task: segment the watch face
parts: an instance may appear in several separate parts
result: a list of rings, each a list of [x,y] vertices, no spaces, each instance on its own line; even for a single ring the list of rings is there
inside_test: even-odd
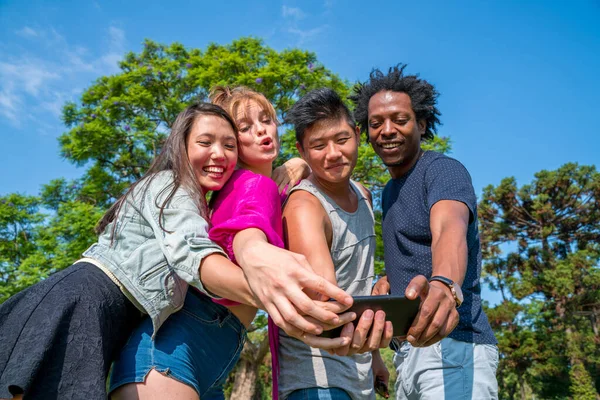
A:
[[[451,291],[455,297],[456,302],[458,307],[463,303],[464,297],[460,285],[459,285],[450,279],[442,276],[435,276],[431,278],[430,277],[430,281],[437,281],[441,282],[447,286]]]
[[[456,296],[461,304],[464,300],[464,297],[461,289],[459,284],[454,283],[453,287],[454,287],[456,295]]]

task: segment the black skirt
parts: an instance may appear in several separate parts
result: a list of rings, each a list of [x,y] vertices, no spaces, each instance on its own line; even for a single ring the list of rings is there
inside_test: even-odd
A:
[[[16,394],[23,394],[24,399],[81,399],[90,400],[106,398],[106,378],[112,361],[126,342],[134,328],[141,322],[141,314],[107,275],[94,265],[82,262],[76,264],[13,296],[0,306],[0,398],[11,398]]]

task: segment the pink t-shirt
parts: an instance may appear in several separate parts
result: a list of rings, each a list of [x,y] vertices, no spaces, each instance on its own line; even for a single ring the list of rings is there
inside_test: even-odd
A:
[[[277,186],[271,179],[247,170],[236,170],[218,194],[214,203],[209,232],[209,238],[223,248],[232,261],[237,264],[233,250],[233,239],[238,232],[250,228],[260,229],[266,235],[268,242],[278,247],[284,248],[281,215],[281,202]]]
[[[236,234],[244,229],[253,228],[260,229],[265,235],[269,243],[280,248],[284,248],[281,210],[282,198],[278,192],[277,184],[269,178],[246,170],[236,170],[228,181],[218,194],[214,204],[211,220],[212,226],[209,231],[209,238],[223,248],[232,261],[237,264],[233,249],[233,240]],[[268,331],[272,358],[273,378],[273,398],[278,399],[278,373],[279,369],[277,356],[279,342],[278,329],[269,317]],[[235,306],[241,303],[226,299],[213,299],[214,302],[225,306]]]

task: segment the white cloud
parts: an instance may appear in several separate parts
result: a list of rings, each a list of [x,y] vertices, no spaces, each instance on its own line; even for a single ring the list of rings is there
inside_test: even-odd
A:
[[[38,35],[38,33],[33,29],[27,26],[26,26],[21,29],[15,32],[18,35],[24,37],[30,37],[28,38],[37,37]]]
[[[40,121],[50,114],[57,123],[62,111],[62,107],[66,101],[75,99],[81,92],[81,88],[99,76],[119,72],[118,61],[122,60],[126,47],[125,32],[121,29],[111,25],[106,32],[105,52],[94,56],[84,47],[70,44],[67,39],[52,27],[44,30],[25,27],[15,32],[16,35],[27,37],[36,37],[35,47],[25,48],[19,47],[16,52],[9,54],[0,48],[0,118],[4,118],[16,127],[22,126],[22,120],[33,121]],[[40,44],[49,56],[41,58],[39,48]],[[33,40],[29,46],[34,46]]]
[[[284,5],[282,8],[282,15],[284,18],[288,18],[288,17],[296,19],[302,19],[307,16],[306,15],[300,8],[294,7],[289,7]]]
[[[122,60],[125,52],[125,34],[123,30],[113,26],[111,26],[108,31],[109,39],[109,45],[108,52],[100,57],[100,62],[104,67],[108,67],[110,73],[114,73],[119,71],[118,62]]]
[[[54,82],[59,80],[61,76],[42,60],[24,57],[14,59],[10,59],[0,62],[0,115],[6,118],[14,127],[22,127],[22,121],[29,118],[35,111],[31,105],[33,100],[34,104],[39,101],[44,102],[44,99],[52,93],[51,87]],[[54,106],[52,112],[53,116],[57,115],[55,111],[56,107]],[[60,93],[60,90],[56,90],[56,94]],[[49,111],[48,107],[42,107]]]
[[[70,99],[67,93],[61,92],[54,92],[50,95],[46,97],[48,98],[40,103],[41,108],[49,112],[58,119],[62,113],[62,109],[66,101]]]
[[[298,37],[298,41],[297,45],[300,46],[323,33],[328,27],[328,25],[325,25],[314,28],[305,30],[296,28],[288,28],[288,32]]]
[[[22,88],[28,94],[32,96],[38,96],[41,88],[50,80],[59,78],[59,74],[51,71],[45,66],[43,61],[37,60],[19,59],[12,62],[0,62],[0,79],[4,82],[8,81],[10,84],[2,89],[13,87]]]
[[[21,106],[21,101],[19,97],[9,88],[3,88],[0,92],[0,114],[10,121],[14,126],[20,126],[18,118],[18,110]]]
[[[123,30],[113,26],[111,26],[108,31],[109,31],[109,35],[111,43],[111,47],[115,48],[119,48],[123,47],[125,40],[125,34]]]
[[[284,24],[283,31],[293,35],[297,37],[296,46],[302,46],[307,42],[317,37],[325,31],[329,27],[326,24],[312,28],[304,28],[300,20],[304,19],[307,15],[303,10],[297,7],[291,7],[283,5],[282,8],[282,15],[285,20]],[[324,13],[327,13],[331,8],[333,6],[334,0],[325,0],[324,5],[325,10]]]

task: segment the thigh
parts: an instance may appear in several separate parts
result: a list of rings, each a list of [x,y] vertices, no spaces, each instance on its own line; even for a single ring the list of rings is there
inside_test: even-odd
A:
[[[396,379],[394,387],[396,396],[396,400],[404,400],[408,399],[408,397],[405,388],[407,386],[406,383],[409,378],[405,367],[405,363],[409,353],[411,347],[408,342],[404,342],[400,344],[393,357],[393,361],[396,372]]]
[[[245,339],[245,329],[225,308],[212,302],[190,298],[198,295],[189,293],[184,308],[176,314],[171,315],[152,339],[152,325],[148,318],[134,333],[114,364],[110,379],[110,392],[126,384],[144,382],[148,374],[153,370],[192,388],[201,399],[217,396],[229,373],[239,358]]]
[[[472,395],[472,399],[498,399],[498,387],[496,375],[499,360],[498,349],[496,345],[486,344],[478,344],[474,346],[473,358]]]
[[[420,348],[414,347],[405,341],[395,355],[394,360],[397,369],[396,394],[396,400],[431,399],[442,400],[445,398],[444,377],[444,366],[442,354],[441,344],[437,343],[431,346]]]
[[[111,400],[177,400],[181,399],[192,400],[199,400],[198,394],[194,388],[177,380],[170,377],[166,373],[161,373],[153,369],[148,374],[144,382],[127,384],[120,387],[113,392],[110,396]]]
[[[290,394],[287,398],[289,400],[351,400],[351,397],[343,390],[339,388],[308,388],[306,389],[296,390]]]

